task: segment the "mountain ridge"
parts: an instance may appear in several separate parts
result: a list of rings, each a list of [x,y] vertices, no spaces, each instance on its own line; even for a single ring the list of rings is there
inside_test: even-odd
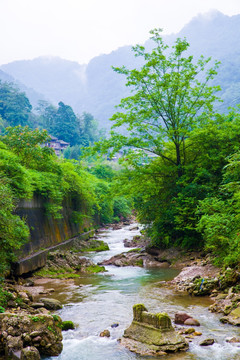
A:
[[[129,94],[129,89],[125,87],[125,78],[117,74],[112,70],[112,66],[116,67],[124,65],[129,68],[134,68],[140,63],[140,59],[136,58],[131,50],[131,46],[124,46],[107,54],[103,54],[93,58],[87,65],[82,65],[74,61],[65,60],[58,57],[41,57],[31,60],[20,60],[3,65],[0,69],[14,77],[28,88],[32,88],[36,93],[41,93],[54,104],[62,101],[72,106],[75,112],[80,113],[84,111],[89,112],[100,122],[100,126],[108,128],[112,125],[108,120],[116,110],[115,106],[119,104],[121,99]],[[240,34],[240,15],[227,16],[218,11],[212,11],[205,14],[200,14],[195,17],[177,34],[172,34],[163,36],[165,42],[171,45],[177,37],[185,37],[190,44],[189,52],[197,58],[202,54],[222,62],[219,69],[219,74],[216,80],[223,88],[222,95],[225,102],[223,109],[228,105],[233,106],[240,101],[240,69],[240,45],[236,34]],[[149,44],[149,40],[145,44],[146,48]]]

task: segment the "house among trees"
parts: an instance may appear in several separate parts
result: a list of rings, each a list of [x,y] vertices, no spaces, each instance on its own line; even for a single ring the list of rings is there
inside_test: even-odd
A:
[[[59,139],[55,137],[50,135],[50,142],[49,140],[46,144],[45,142],[45,146],[52,148],[53,148],[57,156],[60,156],[62,154],[63,150],[67,148],[70,144],[69,143]]]

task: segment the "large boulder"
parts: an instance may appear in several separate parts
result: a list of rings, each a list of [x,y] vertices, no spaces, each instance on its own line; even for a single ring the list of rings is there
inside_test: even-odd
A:
[[[225,316],[220,319],[220,321],[224,323],[228,323],[232,325],[239,326],[240,326],[240,307],[236,307],[238,308],[232,310],[229,315]]]
[[[39,314],[35,316],[24,314],[2,313],[0,316],[0,326],[1,330],[0,337],[0,342],[3,346],[0,349],[0,356],[3,355],[3,350],[7,359],[30,359],[35,360],[39,359],[39,354],[45,356],[58,356],[62,350],[62,331],[61,329],[62,321],[60,317],[56,315]]]
[[[132,351],[142,355],[162,355],[169,352],[184,351],[188,349],[188,343],[184,337],[176,333],[172,326],[169,316],[165,313],[159,313],[155,314],[149,313],[143,304],[138,304],[133,306],[133,320],[129,328],[128,327],[125,331],[120,343]]]
[[[130,266],[135,266],[151,268],[168,268],[170,265],[168,261],[162,260],[157,260],[159,259],[153,257],[140,249],[136,248],[124,253],[118,254],[110,258],[99,263],[101,265],[114,265],[119,267]]]

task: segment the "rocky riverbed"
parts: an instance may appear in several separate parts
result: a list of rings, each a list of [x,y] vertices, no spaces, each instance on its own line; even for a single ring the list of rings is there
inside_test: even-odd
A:
[[[70,251],[58,251],[49,255],[48,264],[40,278],[40,275],[27,279],[19,279],[14,283],[10,281],[6,283],[5,290],[10,294],[5,308],[6,312],[1,315],[0,324],[2,330],[0,336],[0,352],[7,354],[13,358],[17,356],[28,359],[39,359],[39,356],[57,356],[61,350],[61,333],[63,325],[60,317],[55,317],[54,312],[61,308],[61,302],[54,300],[54,290],[61,287],[65,282],[69,292],[77,288],[74,281],[82,276],[90,276],[94,272],[89,270],[100,264],[106,266],[108,271],[113,271],[112,264],[120,268],[132,266],[138,268],[171,270],[176,268],[182,271],[172,281],[163,281],[159,283],[160,289],[173,289],[174,293],[188,293],[193,297],[210,297],[213,302],[208,309],[212,312],[222,313],[221,322],[239,326],[240,320],[239,272],[235,269],[229,269],[222,271],[212,265],[210,257],[204,253],[190,252],[184,252],[178,249],[161,250],[147,247],[145,241],[138,235],[127,241],[123,241],[127,247],[131,244],[137,247],[113,256],[109,260],[100,261],[97,265],[82,252]],[[176,312],[174,321],[176,330],[189,341],[203,334],[194,327],[199,326],[199,319],[190,314],[178,315]],[[19,335],[19,328],[24,325],[26,319],[30,319],[29,330]],[[206,338],[201,341],[203,347],[214,344],[214,339]],[[236,344],[240,341],[238,336],[233,336],[226,340]],[[47,287],[47,291],[45,284],[50,284],[49,279],[43,276],[48,273],[49,277],[56,278],[51,281],[53,288]],[[49,351],[44,344],[51,344]],[[177,318],[183,316],[180,324]],[[93,250],[92,244],[88,249]],[[108,337],[111,334],[108,329]],[[18,320],[13,322],[13,318]],[[56,331],[54,326],[58,328]]]

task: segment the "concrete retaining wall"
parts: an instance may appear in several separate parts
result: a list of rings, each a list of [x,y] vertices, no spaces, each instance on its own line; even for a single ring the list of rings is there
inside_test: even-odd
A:
[[[73,207],[69,204],[63,207],[62,216],[60,219],[56,219],[52,216],[47,214],[43,198],[35,196],[32,200],[21,200],[18,205],[16,212],[20,217],[25,218],[30,230],[30,239],[21,249],[17,254],[18,260],[13,266],[13,271],[15,275],[21,275],[37,269],[45,265],[47,257],[47,253],[51,250],[61,248],[73,246],[73,242],[88,238],[93,234],[93,231],[85,232],[91,225],[88,216],[80,223],[76,223],[73,219]]]
[[[13,274],[16,276],[20,276],[28,273],[38,269],[44,266],[45,266],[47,260],[47,256],[50,251],[61,249],[69,249],[73,247],[77,243],[75,242],[80,242],[82,240],[86,240],[93,236],[94,236],[94,230],[92,230],[85,233],[81,234],[74,238],[69,239],[61,243],[43,250],[37,252],[31,255],[24,258],[19,259],[17,262],[13,263],[12,268]]]

